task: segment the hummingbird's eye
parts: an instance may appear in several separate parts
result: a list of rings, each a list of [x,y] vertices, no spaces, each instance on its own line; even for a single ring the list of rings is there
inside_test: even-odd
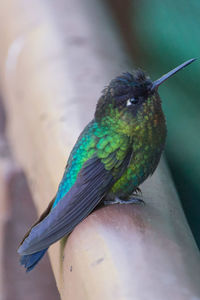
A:
[[[126,106],[128,106],[133,105],[138,103],[138,99],[136,98],[129,98],[127,101]]]

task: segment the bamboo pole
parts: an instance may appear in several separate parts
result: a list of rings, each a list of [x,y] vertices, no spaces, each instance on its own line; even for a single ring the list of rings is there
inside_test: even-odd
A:
[[[0,33],[0,82],[8,117],[7,133],[15,155],[28,177],[37,210],[41,213],[55,193],[70,151],[84,125],[92,118],[96,102],[101,90],[110,79],[120,72],[131,68],[127,57],[110,16],[100,1],[92,0],[38,1],[8,0],[0,3],[1,22]],[[76,228],[62,248],[58,242],[49,249],[50,257],[56,281],[62,299],[118,299],[200,299],[199,279],[200,275],[200,259],[198,251],[186,221],[175,189],[165,163],[163,161],[154,175],[142,187],[146,206],[131,205],[106,207],[95,211]]]

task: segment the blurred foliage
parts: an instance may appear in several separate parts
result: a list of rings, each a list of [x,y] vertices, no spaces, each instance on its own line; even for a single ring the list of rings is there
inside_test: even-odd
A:
[[[187,217],[190,224],[199,247],[200,247],[200,98],[200,84],[198,84],[200,68],[200,60],[196,60],[192,65],[181,71],[158,89],[163,101],[163,107],[166,114],[168,129],[168,133],[166,151],[168,161]],[[200,24],[200,1],[196,0],[187,1],[185,0],[167,0],[163,1],[157,0],[145,1],[132,1],[132,9],[131,30],[133,35],[137,42],[133,47],[136,47],[139,54],[138,61],[143,69],[147,69],[149,74],[153,74],[153,80],[154,80],[186,60],[195,57],[200,58],[200,36],[199,32]]]

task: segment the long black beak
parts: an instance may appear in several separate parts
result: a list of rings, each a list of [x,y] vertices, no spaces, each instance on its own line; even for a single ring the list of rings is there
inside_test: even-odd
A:
[[[176,73],[180,70],[182,69],[193,62],[194,60],[195,62],[196,58],[192,58],[194,59],[191,59],[183,63],[177,67],[167,73],[157,80],[153,82],[151,89],[152,92],[156,91],[161,84]]]

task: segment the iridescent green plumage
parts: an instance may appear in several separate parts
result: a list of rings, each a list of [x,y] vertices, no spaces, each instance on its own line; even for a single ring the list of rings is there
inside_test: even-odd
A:
[[[135,119],[135,121],[132,147],[133,151],[132,158],[129,165],[127,169],[122,176],[114,185],[111,190],[112,193],[123,199],[129,197],[136,189],[147,177],[153,173],[158,163],[165,144],[166,132],[165,120],[164,115],[161,108],[161,103],[158,95],[154,95],[145,102],[143,103],[143,107]]]
[[[165,118],[162,111],[160,98],[157,93],[149,94],[147,90],[151,85],[150,81],[141,70],[134,75],[127,73],[113,80],[107,88],[103,92],[98,104],[94,120],[89,123],[79,138],[70,156],[65,172],[64,176],[59,188],[54,206],[58,203],[74,183],[79,172],[86,161],[94,155],[100,158],[106,170],[110,170],[114,177],[118,172],[118,167],[125,157],[128,151],[132,152],[131,159],[128,167],[120,179],[116,180],[112,188],[106,194],[106,198],[112,198],[116,197],[128,198],[136,189],[155,169],[159,161],[164,146],[166,134]],[[140,104],[127,106],[127,100],[135,97],[134,93],[140,97]]]
[[[103,164],[106,170],[112,172],[114,176],[129,151],[131,147],[131,139],[123,134],[119,134],[115,133],[112,129],[107,127],[108,126],[103,127],[93,119],[84,130],[77,142],[73,150],[70,155],[66,169],[63,178],[59,187],[57,195],[53,207],[55,207],[59,201],[69,190],[75,182],[78,174],[83,166],[88,160],[94,156],[97,156]]]
[[[83,219],[103,200],[113,202],[117,199],[129,203],[133,193],[146,178],[154,172],[160,159],[164,147],[166,135],[166,127],[164,115],[162,111],[160,98],[157,92],[158,86],[177,71],[194,60],[190,60],[162,77],[153,83],[141,70],[135,73],[125,73],[111,81],[98,101],[94,118],[85,128],[76,143],[69,157],[64,175],[55,198],[41,217],[25,236],[18,251],[21,256],[21,263],[30,271],[42,257],[50,245],[72,231],[75,226]]]

